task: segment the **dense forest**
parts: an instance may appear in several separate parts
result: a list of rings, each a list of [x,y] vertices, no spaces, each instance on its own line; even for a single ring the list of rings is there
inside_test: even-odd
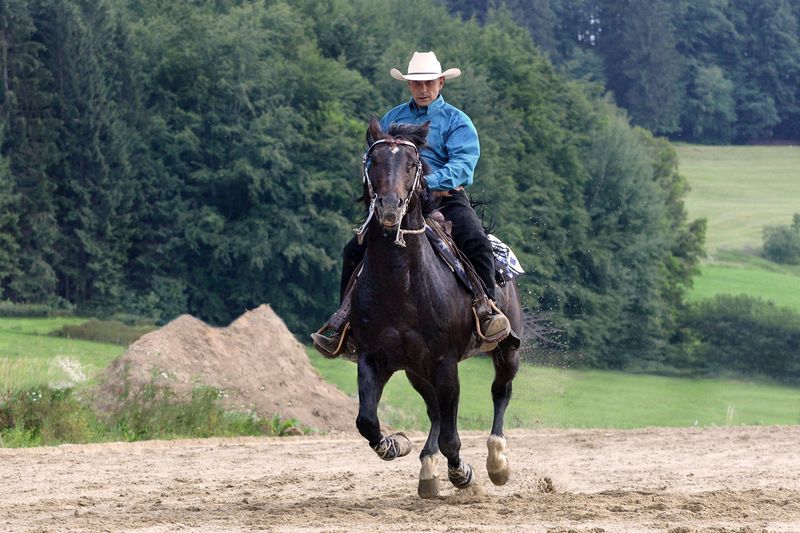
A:
[[[505,8],[513,14],[513,18],[529,30],[540,49],[563,71],[574,77],[597,82],[612,92],[618,105],[627,110],[633,123],[659,134],[693,142],[719,143],[798,139],[800,133],[800,0],[530,0],[446,0],[450,10],[466,18],[486,19],[492,9]]]
[[[435,49],[445,68],[458,65],[465,74],[447,83],[442,95],[471,116],[481,136],[482,154],[471,194],[484,203],[485,220],[516,252],[529,274],[520,279],[526,309],[561,332],[559,342],[585,364],[613,368],[667,364],[684,353],[686,339],[679,318],[702,248],[704,221],[688,221],[683,204],[686,186],[670,143],[650,132],[718,142],[794,134],[797,123],[797,2],[771,1],[649,2],[562,0],[519,2],[489,10],[484,2],[356,0],[191,0],[4,0],[0,5],[0,301],[67,307],[89,314],[130,313],[164,321],[186,311],[213,323],[224,323],[259,303],[269,302],[299,336],[317,328],[337,306],[340,251],[363,212],[354,199],[360,195],[359,163],[367,120],[408,98],[406,87],[387,75],[391,67],[405,68],[412,51]],[[766,34],[775,47],[757,45]]]

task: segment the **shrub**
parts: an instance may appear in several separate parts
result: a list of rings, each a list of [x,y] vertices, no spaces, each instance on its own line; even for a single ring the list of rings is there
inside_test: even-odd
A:
[[[116,320],[105,320],[91,319],[84,323],[77,325],[66,325],[50,334],[54,336],[63,337],[116,344],[127,346],[135,342],[138,338],[147,333],[156,329],[155,325],[131,326]]]
[[[122,406],[110,415],[96,416],[88,398],[79,395],[72,389],[56,389],[43,386],[17,391],[0,391],[0,447],[22,447],[117,440],[131,441],[187,437],[202,438],[216,436],[264,435],[281,436],[304,434],[296,419],[284,419],[277,415],[265,420],[252,413],[227,412],[220,402],[221,392],[211,387],[196,387],[188,400],[181,400],[168,388],[149,384],[134,394],[126,394]]]
[[[106,422],[116,437],[127,441],[188,437],[203,438],[215,436],[261,435],[282,436],[298,434],[298,422],[293,419],[282,419],[276,415],[271,419],[262,419],[252,413],[227,412],[221,402],[223,392],[208,386],[195,387],[188,400],[182,400],[168,387],[153,383],[149,383],[134,391],[123,392],[122,405],[111,414]]]
[[[67,442],[76,443],[88,442],[96,438],[96,419],[88,405],[75,395],[72,388],[56,389],[43,386],[39,386],[19,391],[7,391],[0,393],[0,445],[5,447],[18,446],[53,445]]]
[[[764,229],[763,236],[763,255],[768,259],[778,263],[791,264],[800,264],[800,214],[795,214],[793,218],[793,224],[790,226],[778,225],[780,226],[768,226]]]
[[[699,342],[694,348],[695,361],[713,370],[765,375],[780,380],[800,381],[800,314],[788,308],[778,307],[773,303],[749,296],[718,295],[714,298],[703,301],[691,307],[684,318],[684,327],[692,331]]]
[[[63,316],[68,316],[72,314],[72,310],[68,304],[60,305],[40,304],[18,303],[7,301],[0,301],[0,317],[40,317]]]

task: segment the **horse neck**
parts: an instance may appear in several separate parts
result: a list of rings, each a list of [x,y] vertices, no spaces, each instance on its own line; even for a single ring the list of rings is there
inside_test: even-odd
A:
[[[408,233],[404,234],[405,247],[395,244],[396,233],[392,231],[387,232],[375,219],[370,226],[366,236],[367,240],[366,259],[370,269],[375,273],[376,277],[386,279],[390,284],[393,276],[383,274],[394,274],[411,275],[412,279],[423,271],[423,266],[432,252],[431,248],[425,233]],[[406,214],[403,222],[404,229],[414,229],[424,227],[424,219],[421,214],[421,210],[417,208]]]

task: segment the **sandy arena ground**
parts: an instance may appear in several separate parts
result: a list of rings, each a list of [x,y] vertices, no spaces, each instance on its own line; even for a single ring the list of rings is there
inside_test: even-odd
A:
[[[444,482],[439,500],[421,500],[417,496],[418,453],[425,435],[411,434],[415,449],[409,457],[386,463],[377,458],[364,441],[352,434],[309,437],[220,439],[79,445],[17,450],[0,449],[0,531],[243,531],[503,531],[568,532],[656,531],[674,533],[800,531],[800,426],[690,429],[510,431],[508,439],[514,476],[506,487],[493,487],[485,473],[485,434],[462,433],[464,457],[478,470],[482,491],[458,491]],[[446,479],[444,461],[440,462],[441,476]]]

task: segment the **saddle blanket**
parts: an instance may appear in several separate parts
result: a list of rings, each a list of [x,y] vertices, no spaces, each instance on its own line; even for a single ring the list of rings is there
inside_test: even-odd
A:
[[[492,246],[493,253],[495,260],[495,269],[499,277],[505,281],[509,281],[525,273],[520,262],[519,262],[512,249],[498,238],[492,234],[486,234]]]

